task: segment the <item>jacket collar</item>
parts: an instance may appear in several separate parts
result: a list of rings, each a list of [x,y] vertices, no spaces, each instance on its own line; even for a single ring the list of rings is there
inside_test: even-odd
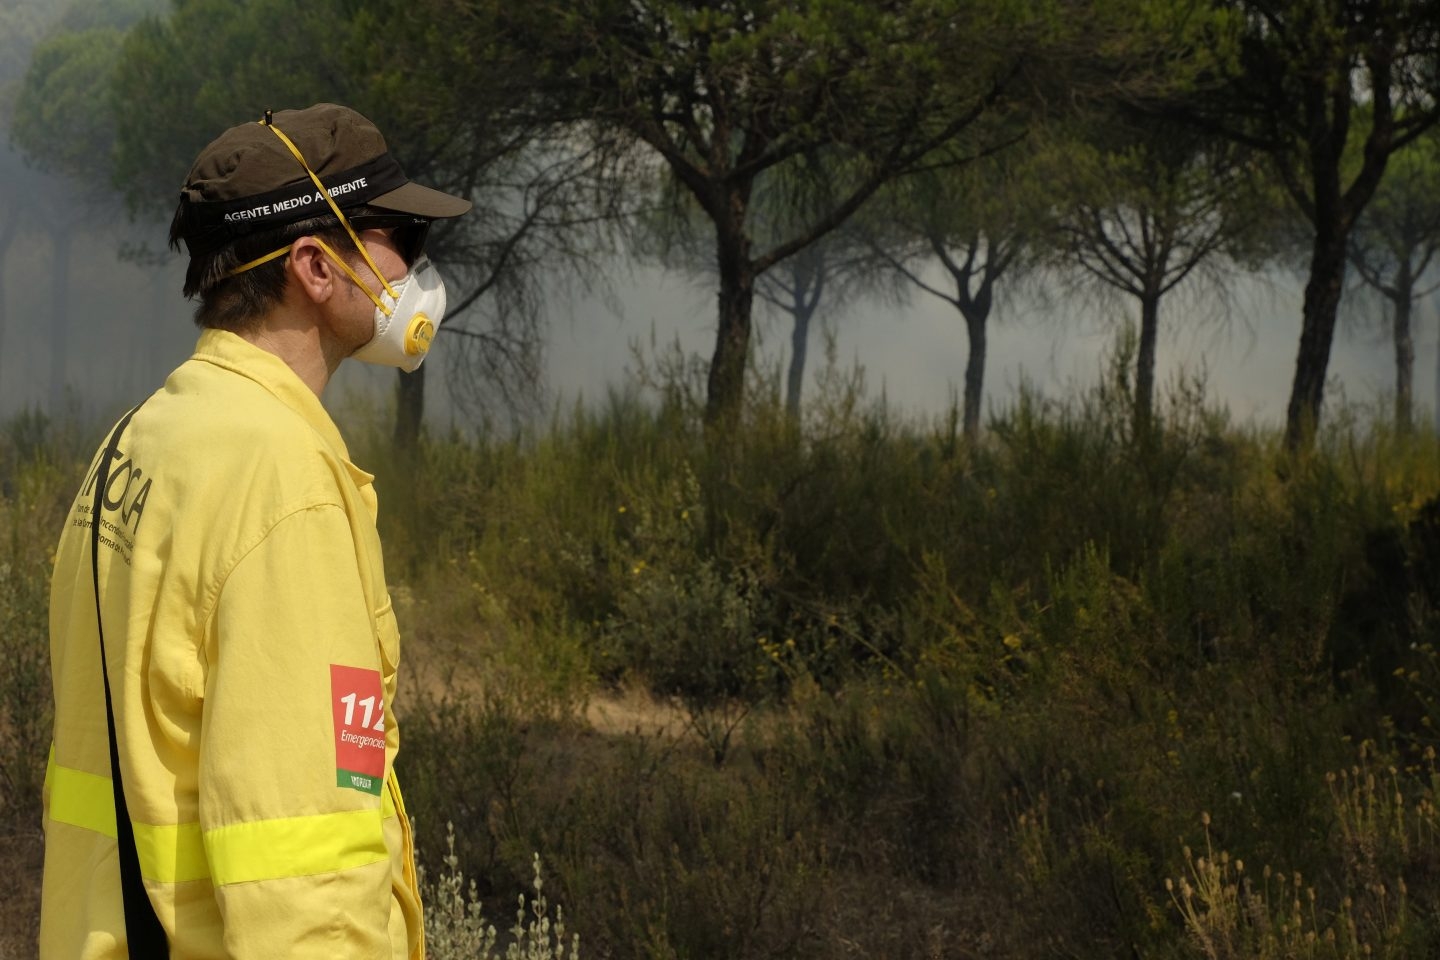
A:
[[[255,381],[288,407],[301,416],[332,449],[345,465],[356,485],[363,487],[373,482],[374,477],[351,462],[346,444],[334,422],[316,395],[281,358],[228,331],[207,328],[200,335],[193,358],[214,364]]]

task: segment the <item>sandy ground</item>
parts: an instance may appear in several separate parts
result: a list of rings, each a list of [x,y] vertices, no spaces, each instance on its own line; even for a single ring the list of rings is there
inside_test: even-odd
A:
[[[682,736],[686,729],[686,718],[684,712],[673,705],[658,702],[642,692],[628,691],[618,695],[590,699],[585,710],[585,719],[595,732],[608,735],[637,734],[648,736],[660,735]]]

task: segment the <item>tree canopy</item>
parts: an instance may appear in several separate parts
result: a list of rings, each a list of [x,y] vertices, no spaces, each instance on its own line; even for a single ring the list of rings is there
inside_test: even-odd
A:
[[[1033,245],[1049,221],[1055,197],[1044,180],[1045,168],[1038,162],[1044,154],[1037,137],[1032,136],[1003,153],[971,164],[927,170],[888,187],[880,202],[882,209],[872,219],[871,241],[898,274],[916,287],[956,308],[964,321],[968,344],[962,410],[963,434],[973,442],[979,435],[990,316],[1003,288],[1031,266]],[[926,268],[936,263],[947,277],[939,287],[927,279]]]
[[[1037,106],[1036,88],[1062,74],[1075,53],[1076,24],[1097,11],[1079,2],[1060,10],[1027,0],[975,4],[946,0],[915,2],[856,0],[730,0],[720,3],[673,0],[590,0],[510,4],[473,0],[458,5],[470,14],[472,31],[509,36],[536,59],[534,108],[545,121],[576,126],[630,143],[652,162],[664,163],[711,220],[720,282],[716,344],[710,368],[707,421],[731,421],[741,408],[755,279],[842,224],[885,184],[930,165],[962,162],[1015,138],[1020,111]],[[750,213],[757,177],[780,167],[800,168],[816,154],[834,157],[827,199],[810,220],[758,246]]]
[[[1073,227],[1088,216],[1093,244],[1067,246],[1065,257],[1133,292],[1163,292],[1195,268],[1181,248],[1209,252],[1235,238],[1221,200],[1231,171],[1262,157],[1311,230],[1303,330],[1287,422],[1287,442],[1298,446],[1317,419],[1348,245],[1395,152],[1414,142],[1440,115],[1440,8],[1420,0],[1210,0],[1204,3],[1078,0],[572,0],[322,0],[298,6],[274,0],[80,0],[57,13],[17,2],[2,13],[19,37],[54,27],[36,48],[6,117],[13,141],[39,166],[68,177],[75,190],[122,191],[137,218],[167,217],[190,160],[218,131],[272,109],[334,99],[373,117],[410,175],[475,200],[475,216],[436,225],[431,248],[456,283],[452,319],[444,326],[477,394],[520,393],[539,376],[544,293],[559,270],[597,271],[620,224],[633,224],[662,181],[688,204],[685,230],[701,230],[719,290],[705,414],[708,425],[732,423],[742,409],[755,297],[811,307],[827,248],[857,216],[908,222],[910,246],[891,252],[917,276],[925,257],[949,270],[977,360],[976,327],[1036,220],[1059,212]],[[1106,142],[1049,176],[1024,172],[1037,143],[1061,124],[1088,125],[1094,138],[1117,140],[1106,126],[1121,108],[1144,111],[1153,135],[1143,144]],[[418,430],[419,380],[402,378],[402,412]],[[973,361],[967,375],[967,433],[978,423],[979,375]],[[1160,238],[1164,262],[1125,245],[1130,234]],[[1081,196],[1074,178],[1088,168],[1109,194]]]
[[[1055,264],[1138,304],[1140,316],[1134,371],[1134,435],[1147,438],[1152,426],[1161,301],[1190,280],[1204,279],[1212,289],[1221,289],[1232,262],[1256,263],[1264,254],[1262,187],[1252,159],[1236,145],[1198,128],[1164,122],[1119,109],[1064,143],[1063,169],[1055,169],[1051,182],[1061,194],[1054,223],[1052,260]]]
[[[1393,156],[1372,200],[1359,217],[1349,244],[1350,261],[1363,283],[1378,293],[1391,306],[1391,324],[1396,366],[1395,419],[1398,429],[1409,430],[1413,417],[1413,373],[1415,350],[1411,319],[1414,302],[1434,291],[1435,285],[1425,279],[1440,250],[1440,133],[1434,128]]]
[[[1313,229],[1299,354],[1287,412],[1286,445],[1293,450],[1308,443],[1318,422],[1339,302],[1344,281],[1347,242],[1353,226],[1377,189],[1391,155],[1419,136],[1440,118],[1440,7],[1428,0],[1377,0],[1365,3],[1331,0],[1211,0],[1219,16],[1211,21],[1208,48],[1217,65],[1194,89],[1181,113],[1187,120],[1223,134],[1269,157],[1277,178]]]

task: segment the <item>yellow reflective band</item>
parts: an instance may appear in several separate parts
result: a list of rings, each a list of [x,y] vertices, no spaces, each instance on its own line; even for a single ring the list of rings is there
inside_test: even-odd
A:
[[[293,245],[287,245],[287,246],[276,250],[263,256],[236,267],[226,274],[227,277],[232,277],[247,271],[275,259],[288,253]]]
[[[46,778],[50,786],[49,819],[79,827],[113,838],[117,836],[112,784],[109,778],[55,764],[52,747]]]
[[[216,886],[239,883],[332,873],[368,865],[389,859],[382,832],[380,810],[372,809],[240,823],[204,832],[204,844]]]
[[[312,238],[335,262],[350,278],[358,286],[363,290],[376,306],[380,310],[388,317],[393,315],[393,310],[385,305],[381,300],[359,277],[347,263],[327,244],[317,236]],[[390,291],[387,284],[387,290],[394,298],[394,292]]]
[[[141,875],[148,880],[171,883],[207,879],[210,873],[199,824],[194,822],[175,825],[151,825],[132,822]],[[50,788],[50,820],[82,828],[113,839],[117,834],[112,784],[109,778],[62,766],[53,761],[53,748],[46,775]]]
[[[137,853],[143,877],[155,881],[175,883],[206,879],[211,875],[199,822],[192,822],[175,825],[153,825],[132,823]]]
[[[311,169],[301,153],[289,138],[277,127],[263,120],[259,122],[276,134],[300,163],[316,187],[322,197],[333,211],[369,266],[380,280],[386,291],[393,299],[399,299],[373,260],[335,201],[316,174]]]

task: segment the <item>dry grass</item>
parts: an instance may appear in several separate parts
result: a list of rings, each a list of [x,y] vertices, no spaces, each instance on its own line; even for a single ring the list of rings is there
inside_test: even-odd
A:
[[[43,858],[43,841],[38,831],[0,838],[0,874],[5,876],[11,892],[0,899],[0,960],[19,960],[36,957]]]

